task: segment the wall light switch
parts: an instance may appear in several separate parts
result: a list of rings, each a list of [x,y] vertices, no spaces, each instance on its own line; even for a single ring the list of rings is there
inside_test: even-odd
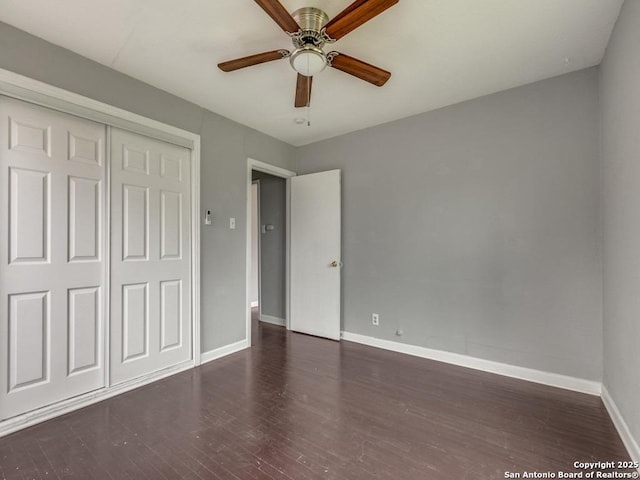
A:
[[[236,227],[236,222],[234,217],[231,217],[229,221],[229,228],[231,229],[235,229]]]
[[[206,210],[205,217],[205,225],[212,225],[212,214],[211,210]]]

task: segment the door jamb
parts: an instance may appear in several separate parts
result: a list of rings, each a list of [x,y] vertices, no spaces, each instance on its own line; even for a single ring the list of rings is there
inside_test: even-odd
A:
[[[246,183],[247,197],[246,228],[247,232],[246,243],[246,296],[245,300],[246,322],[246,342],[249,347],[251,343],[251,293],[251,199],[252,171],[258,171],[285,179],[286,183],[286,226],[285,259],[286,261],[285,272],[286,279],[285,284],[285,318],[287,331],[290,329],[290,181],[292,177],[297,176],[295,172],[267,163],[250,158],[247,158],[247,179]]]

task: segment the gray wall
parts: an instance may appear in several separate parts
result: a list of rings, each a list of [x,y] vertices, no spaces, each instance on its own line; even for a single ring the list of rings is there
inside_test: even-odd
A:
[[[639,213],[640,207],[640,2],[627,0],[623,7],[601,66],[601,80],[600,84],[603,174],[604,224],[604,384],[616,403],[636,441],[640,442],[640,219]]]
[[[279,319],[285,319],[286,260],[285,256],[286,250],[286,183],[285,179],[260,172],[253,172],[253,179],[260,179],[260,217],[262,226],[269,224],[274,226],[274,230],[260,234],[261,244],[260,266],[261,270],[261,313]]]
[[[214,226],[202,226],[201,246],[202,302],[202,346],[205,351],[245,339],[246,286],[246,188],[247,156],[291,170],[295,168],[294,149],[286,144],[155,88],[0,22],[0,67],[201,135],[202,147],[201,170],[201,205],[214,211]],[[229,217],[236,217],[236,230],[228,229]]]
[[[598,145],[597,70],[588,69],[307,146],[298,149],[298,173],[307,173],[336,168],[343,170],[343,330],[591,380],[602,379],[601,249]],[[371,312],[380,313],[380,327],[371,326]],[[396,328],[404,329],[404,337],[395,336]]]

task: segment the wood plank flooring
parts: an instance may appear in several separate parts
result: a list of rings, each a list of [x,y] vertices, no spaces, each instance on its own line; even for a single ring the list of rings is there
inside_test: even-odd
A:
[[[263,323],[254,329],[253,348],[0,439],[0,479],[166,479],[305,480],[328,479],[505,479],[505,472],[575,471],[573,461],[605,461],[628,460],[628,456],[599,398],[344,342],[339,343],[287,332],[282,328]]]

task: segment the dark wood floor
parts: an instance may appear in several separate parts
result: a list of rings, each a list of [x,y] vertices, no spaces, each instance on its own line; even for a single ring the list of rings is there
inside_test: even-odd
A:
[[[606,461],[629,459],[599,398],[379,350],[347,342],[340,343],[285,332],[283,328],[265,324],[254,329],[254,347],[192,370],[0,439],[0,477],[7,479],[280,479],[297,480],[330,479],[505,479],[505,471],[575,471],[571,466],[575,460]]]

